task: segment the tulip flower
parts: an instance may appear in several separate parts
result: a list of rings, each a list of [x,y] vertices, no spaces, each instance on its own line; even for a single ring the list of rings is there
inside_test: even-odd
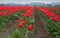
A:
[[[57,15],[54,13],[48,12],[50,13],[46,13],[46,15],[49,17],[53,17]]]
[[[23,24],[18,24],[19,29],[20,28],[23,28],[24,27]]]
[[[12,11],[9,11],[8,14],[8,16],[11,16],[12,15]]]
[[[18,18],[20,19],[16,20],[16,23],[18,23],[22,21],[22,18]]]
[[[4,13],[0,12],[0,16],[4,15],[2,14]]]
[[[25,16],[25,13],[22,13],[22,16]]]
[[[51,19],[54,20],[56,22],[58,22],[59,18],[59,16],[57,16]]]
[[[5,13],[4,11],[3,16],[6,16],[6,12]]]
[[[28,30],[31,31],[33,30],[33,25],[31,23],[28,27]]]
[[[27,21],[23,21],[22,24],[27,24]]]

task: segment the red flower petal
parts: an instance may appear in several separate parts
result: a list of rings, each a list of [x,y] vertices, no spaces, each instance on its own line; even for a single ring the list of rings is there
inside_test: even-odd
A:
[[[30,31],[33,30],[33,25],[31,23],[28,27],[29,32]]]
[[[18,24],[19,29],[20,28],[23,28],[24,27],[23,24]]]
[[[27,24],[27,21],[23,21],[22,24]]]
[[[4,11],[3,16],[6,16],[6,12],[5,13]]]
[[[57,16],[51,19],[54,20],[56,22],[58,22],[59,18],[59,16]]]

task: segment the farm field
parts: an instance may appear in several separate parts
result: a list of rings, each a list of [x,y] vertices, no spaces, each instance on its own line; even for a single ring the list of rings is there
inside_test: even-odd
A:
[[[0,6],[0,38],[60,38],[60,8],[54,7],[43,7],[29,6]]]

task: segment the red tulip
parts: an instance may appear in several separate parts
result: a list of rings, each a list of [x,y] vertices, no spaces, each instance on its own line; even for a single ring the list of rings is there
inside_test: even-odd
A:
[[[23,28],[24,27],[23,24],[18,24],[19,29],[20,28]]]
[[[27,21],[23,21],[22,24],[27,24]]]
[[[50,12],[45,14],[49,17],[55,17],[56,15],[57,14],[53,13]]]
[[[33,12],[32,13],[33,9],[29,9],[28,11],[27,9],[26,16],[27,17],[28,17],[32,16]]]
[[[17,23],[22,21],[22,18],[18,18],[20,19],[16,20],[16,24]]]
[[[32,13],[26,13],[26,17],[28,17],[32,16]]]
[[[28,27],[29,32],[30,31],[33,30],[33,25],[31,23]]]
[[[5,13],[4,11],[3,16],[6,16],[6,12]]]
[[[12,11],[9,11],[8,14],[8,16],[11,16],[12,15]]]
[[[2,16],[2,14],[4,13],[0,12],[0,16]]]
[[[58,22],[59,18],[59,16],[57,16],[51,19],[54,20],[56,22]]]
[[[29,17],[29,15],[30,14],[26,13],[26,17]]]
[[[25,13],[22,13],[22,16],[25,16]]]

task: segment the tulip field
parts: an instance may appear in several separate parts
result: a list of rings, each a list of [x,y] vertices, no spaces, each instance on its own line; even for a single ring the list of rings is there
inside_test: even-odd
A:
[[[36,21],[35,14],[37,14],[38,13],[40,18],[41,17],[41,19],[43,19],[43,21],[45,25],[44,26],[46,28],[46,31],[49,36],[47,37],[51,36],[55,38],[60,38],[60,9],[59,8],[56,8],[54,7],[52,8],[52,7],[34,7],[34,6],[0,6],[0,38],[37,38],[37,36],[38,35],[36,31],[39,31],[39,30],[37,30],[38,27],[37,27],[37,25],[36,25],[37,23],[35,22]],[[39,26],[39,23],[38,26]],[[38,18],[38,17],[37,17]],[[38,22],[38,21],[37,22]],[[41,22],[41,21],[40,21]],[[41,30],[40,30],[41,31]],[[40,38],[40,37],[39,38]]]
[[[44,21],[46,24],[46,26],[45,26],[49,35],[54,37],[55,38],[60,38],[60,17],[59,13],[60,15],[59,11],[60,13],[59,9],[54,7],[55,8],[47,8],[45,7],[41,8],[43,7],[38,7],[39,13],[40,11],[40,15],[44,20]]]

